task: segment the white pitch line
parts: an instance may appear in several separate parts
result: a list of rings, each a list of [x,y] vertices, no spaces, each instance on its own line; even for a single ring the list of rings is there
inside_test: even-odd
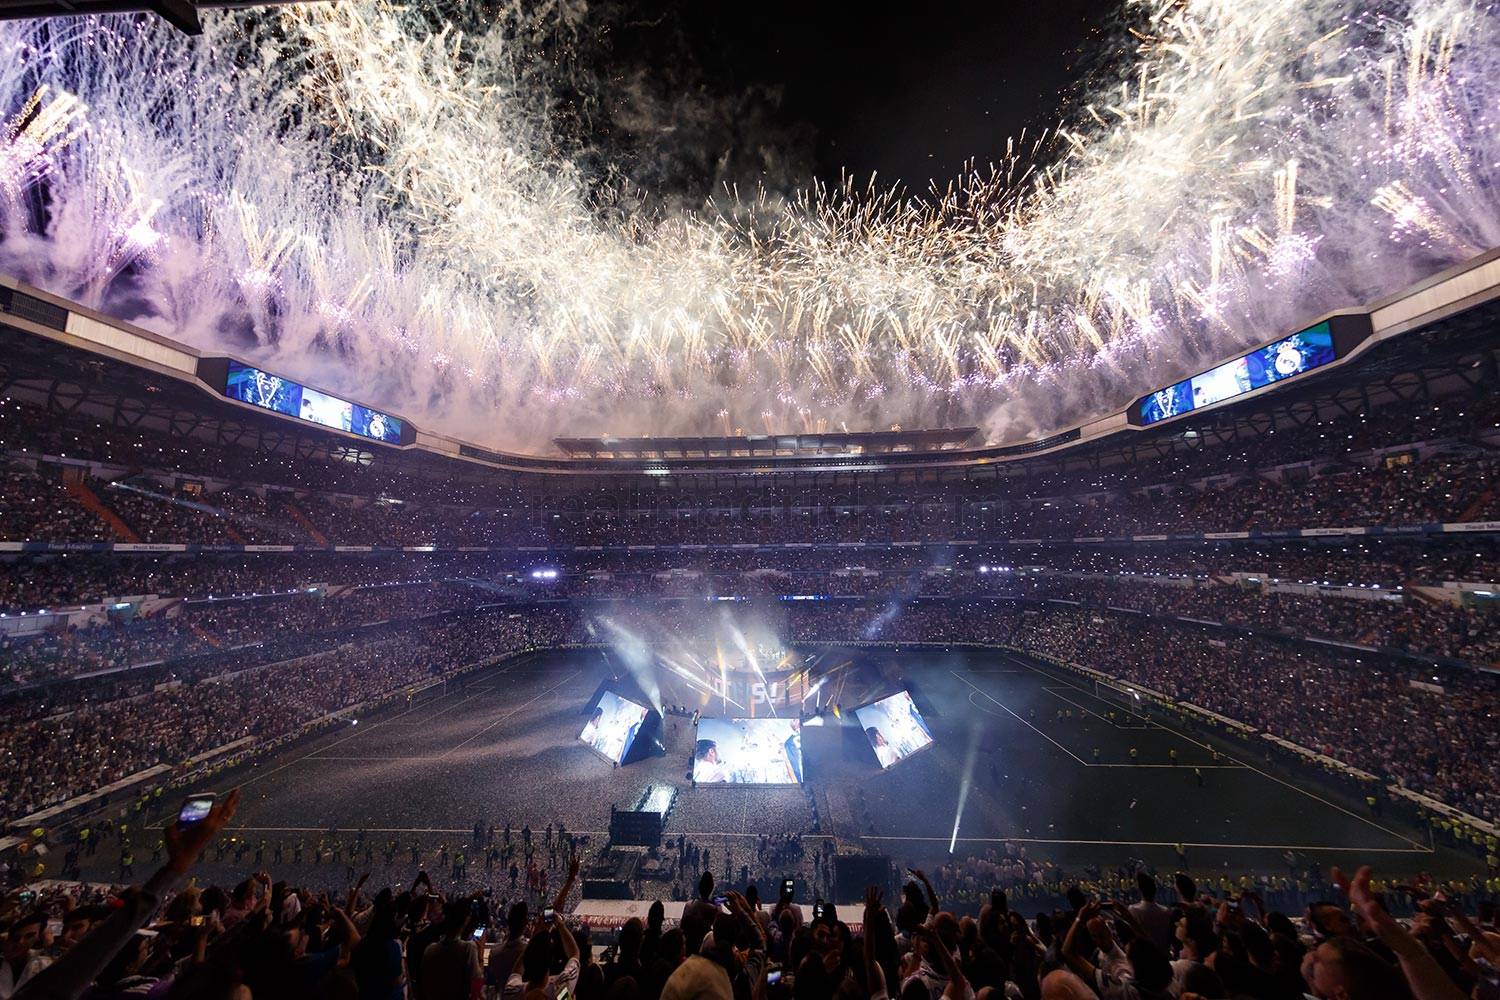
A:
[[[580,675],[581,671],[574,670],[558,682],[527,701],[517,706],[507,713],[442,754],[440,758],[446,758],[483,734],[511,717],[521,710]]]
[[[1075,701],[1062,695],[1055,688],[1045,686],[1041,689],[1056,698],[1065,702],[1117,729],[1124,730],[1132,729],[1141,730],[1160,728],[1156,723],[1127,709],[1124,713],[1129,717],[1139,719],[1145,724],[1141,726],[1132,727],[1119,724]]]
[[[1434,853],[1434,848],[1390,848],[1335,845],[1271,844],[1249,844],[1210,842],[1181,842],[1184,848],[1252,850],[1341,851],[1395,854]],[[1023,837],[961,837],[960,842],[983,843],[1024,843],[1062,845],[1175,847],[1178,843],[1131,840],[1066,839]],[[340,828],[341,833],[473,835],[473,828],[405,828],[360,827],[356,828]],[[239,833],[328,833],[329,826],[317,827],[242,826],[230,828]],[[905,836],[882,835],[861,837],[862,841],[948,843],[951,838],[946,836]],[[678,835],[694,838],[712,837],[725,838],[760,839],[761,833],[733,831],[680,831]],[[581,836],[604,836],[608,831],[596,830],[569,830],[573,834]],[[835,839],[833,834],[803,834],[803,839]],[[519,833],[513,830],[514,840],[519,840]]]
[[[1412,854],[1430,854],[1435,852],[1429,848],[1389,848],[1331,845],[1248,844],[1200,842],[1180,842],[1184,848],[1196,848],[1252,850],[1339,851],[1356,851],[1364,853]],[[1024,843],[1066,845],[1175,847],[1178,843],[1125,840],[1083,840],[1018,837],[960,837],[958,842],[991,843]],[[866,836],[861,839],[877,841],[949,843],[950,837],[908,836]]]
[[[1186,773],[1195,769],[1202,770],[1250,770],[1247,765],[1236,763],[1224,765],[1204,764],[1115,763],[1098,763],[1079,760],[1083,766],[1093,768],[1133,768],[1150,769],[1155,768],[1180,770]],[[974,692],[969,695],[969,703],[987,714],[998,715],[981,705],[975,704],[973,700],[974,694],[984,692]]]
[[[387,755],[383,756],[325,756],[321,755],[305,758],[314,761],[347,761],[370,762],[425,762],[429,763],[442,760],[442,756],[424,756],[420,757]]]
[[[1088,767],[1109,768],[1166,769],[1189,773],[1195,770],[1252,770],[1248,766],[1241,764],[1233,764],[1223,765],[1205,764],[1195,765],[1191,764],[1127,763],[1088,763]]]
[[[341,745],[368,733],[379,727],[392,723],[417,710],[418,706],[412,705],[396,715],[372,724],[361,731],[357,731],[342,739],[310,751],[306,754],[270,770],[251,776],[240,782],[240,787],[244,788],[294,765],[309,759],[315,759],[320,752]],[[448,691],[432,699],[433,703],[449,696]],[[426,707],[432,702],[428,702],[419,707]]]
[[[1338,804],[1299,786],[1281,779],[1245,762],[1239,762],[1245,764],[1246,768],[1268,779],[1298,792],[1394,837],[1403,842],[1421,848],[1418,842],[1396,831],[1392,830]],[[1215,752],[1213,748],[1190,737],[1171,727],[1157,723],[1164,729],[1197,746]],[[1036,668],[1031,668],[1039,675],[1046,678],[1057,680],[1083,693],[1088,693],[1065,679],[1055,678]],[[1028,665],[1009,654],[1004,654],[1009,659],[1024,666]],[[1428,849],[1422,848],[1424,852],[1431,853]]]
[[[516,712],[535,701],[571,678],[571,676],[552,688],[540,693],[529,701],[513,709],[506,715],[502,716],[489,726],[469,738],[455,747],[439,755],[416,756],[400,755],[372,755],[368,756],[350,755],[329,755],[317,754],[302,759],[319,761],[347,761],[388,763],[393,762],[424,762],[429,763],[443,760],[455,750],[479,735],[508,718]],[[414,721],[411,725],[419,725],[424,724],[444,713],[440,712]],[[442,711],[447,711],[460,706],[472,699],[466,698]],[[433,702],[427,702],[429,706],[438,699],[433,699]],[[475,695],[470,698],[479,696]]]
[[[458,708],[479,697],[479,692],[464,697],[443,709],[428,715],[397,724],[394,728],[422,726],[454,709]],[[429,707],[436,702],[435,698],[433,702],[429,702],[423,707]]]
[[[474,828],[393,828],[371,827],[338,827],[341,834],[359,833],[444,834],[461,834],[472,836]],[[327,833],[331,827],[231,826],[230,831],[237,833]],[[759,839],[763,834],[756,832],[683,831],[669,835],[669,840],[681,835],[690,838],[710,837]],[[608,831],[601,830],[568,830],[569,833],[581,836],[606,836]],[[835,839],[833,834],[803,833],[801,839]],[[513,841],[520,841],[519,828],[513,828]],[[533,829],[533,844],[537,843],[538,831]],[[948,838],[929,838],[946,843]]]
[[[1045,733],[975,685],[956,671],[950,671],[954,676],[1017,720],[1041,736],[1077,762],[1086,766],[1087,762],[1080,758],[1070,750]]]

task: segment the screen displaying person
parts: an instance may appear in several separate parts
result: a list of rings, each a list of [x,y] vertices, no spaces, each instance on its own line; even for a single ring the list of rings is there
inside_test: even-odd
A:
[[[802,776],[800,730],[797,721],[781,718],[759,719],[724,719],[711,718],[699,720],[693,764],[693,778],[699,784],[775,785],[800,783]]]
[[[605,692],[579,736],[580,740],[613,763],[622,763],[625,755],[631,747],[648,713],[645,707],[619,697],[612,692]]]
[[[927,724],[916,707],[908,692],[902,691],[854,711],[856,717],[863,728],[882,768],[888,767],[931,744],[934,739]]]
[[[711,739],[699,739],[695,746],[693,774],[694,781],[702,783],[728,783],[732,781],[732,774],[729,768],[720,760],[718,743]]]
[[[892,747],[877,726],[871,726],[866,729],[866,735],[875,751],[879,763],[882,768],[888,767],[900,760],[902,755],[897,753],[896,749]]]
[[[602,706],[598,706],[594,710],[589,721],[584,728],[579,738],[586,743],[598,749],[597,743],[604,717],[604,710]]]

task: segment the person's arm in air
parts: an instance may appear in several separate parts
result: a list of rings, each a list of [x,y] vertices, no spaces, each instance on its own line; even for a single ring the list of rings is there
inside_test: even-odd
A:
[[[1337,866],[1332,871],[1333,882],[1348,894],[1351,904],[1374,930],[1381,941],[1394,952],[1416,1000],[1464,1000],[1465,994],[1454,983],[1423,944],[1395,920],[1376,898],[1370,886],[1371,866],[1360,867],[1351,881]]]
[[[739,893],[731,890],[726,894],[730,912],[734,914],[742,924],[749,926],[758,942],[745,957],[744,967],[748,982],[751,1000],[764,1000],[766,988],[767,957],[768,943],[764,932],[747,899]]]
[[[764,951],[768,950],[768,944],[764,931],[759,922],[755,917],[747,899],[739,893],[731,890],[727,895],[730,910],[746,925],[750,928],[758,942],[760,950]]]
[[[216,803],[203,821],[183,829],[174,821],[162,833],[168,856],[167,862],[140,888],[126,892],[119,908],[82,938],[73,948],[30,980],[13,995],[14,1000],[70,1000],[80,996],[156,911],[162,897],[174,888],[194,865],[205,848],[232,818],[239,802],[240,792],[236,788],[222,802]]]
[[[1088,902],[1076,915],[1061,946],[1061,956],[1070,968],[1092,986],[1097,982],[1097,970],[1094,964],[1087,958],[1078,953],[1077,939],[1079,931],[1099,910],[1098,902]]]
[[[1117,900],[1110,900],[1105,906],[1130,930],[1132,937],[1150,941],[1150,936],[1124,903]]]
[[[578,960],[580,956],[580,951],[575,939],[567,926],[561,911],[554,910],[554,926],[558,929],[559,938],[566,957],[571,960]]]
[[[1247,919],[1260,926],[1264,926],[1266,913],[1264,903],[1259,893],[1254,891],[1241,894],[1241,911]],[[1255,912],[1252,917],[1248,904],[1253,904]]]
[[[338,963],[340,967],[346,967],[351,960],[354,950],[360,942],[361,937],[353,921],[345,911],[336,907],[331,911],[335,918],[344,926],[344,939],[340,949]]]
[[[948,980],[942,996],[954,1000],[964,1000],[972,995],[960,964],[936,932],[924,925],[914,929],[914,934],[926,940],[929,964],[934,954],[938,956],[940,966]]]
[[[862,946],[866,989],[871,997],[887,995],[883,972],[876,958],[873,936],[875,914],[882,908],[881,891],[875,886],[869,886],[867,890],[863,921]]]
[[[1492,965],[1500,966],[1500,948],[1488,938],[1483,930],[1476,926],[1457,904],[1446,900],[1438,900],[1439,914],[1448,917],[1458,924],[1459,928],[1467,937],[1470,943],[1470,959],[1483,958]]]
[[[911,872],[923,885],[928,902],[930,914],[937,914],[941,909],[937,895],[932,885],[923,871],[918,869],[912,869]]]
[[[580,865],[578,857],[575,853],[570,860],[568,876],[553,902],[552,908],[556,914],[561,914],[567,898],[578,876]]]
[[[370,872],[365,872],[360,877],[357,883],[349,890],[344,909],[350,913],[356,912],[356,908],[359,894],[364,885],[370,876]]]

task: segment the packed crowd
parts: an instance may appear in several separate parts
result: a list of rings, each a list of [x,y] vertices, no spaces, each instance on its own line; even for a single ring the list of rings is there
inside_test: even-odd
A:
[[[1169,583],[1133,581],[1128,578],[1090,579],[1053,575],[996,574],[990,578],[991,593],[1043,599],[1061,599],[1197,619],[1294,636],[1326,637],[1380,648],[1455,659],[1485,665],[1500,662],[1500,606],[1493,602],[1468,605],[1446,603],[1409,594],[1390,593],[1353,597],[1268,590],[1259,585],[1240,585],[1194,580]]]
[[[1487,534],[1458,539],[1433,536],[1410,539],[1391,538],[1309,541],[1125,544],[1108,547],[1066,546],[1014,546],[984,555],[983,564],[1008,568],[1037,567],[1064,572],[1122,575],[1201,578],[1239,574],[1280,583],[1384,588],[1388,590],[1415,585],[1440,585],[1447,581],[1500,582],[1500,551]]]
[[[717,546],[691,552],[547,552],[544,565],[558,576],[541,580],[529,574],[542,560],[531,554],[445,551],[344,553],[321,551],[253,553],[37,553],[0,557],[0,612],[55,610],[148,595],[189,598],[295,591],[318,583],[338,586],[463,580],[545,596],[685,596],[811,593],[858,596],[905,592],[912,577],[917,577],[917,593],[986,593],[1008,586],[1005,575],[1022,571],[1138,577],[1223,578],[1236,576],[1277,583],[1364,587],[1388,590],[1456,581],[1500,584],[1500,551],[1488,535],[1360,540],[1126,544],[1104,547],[1080,545],[977,545],[943,551],[936,559],[929,549],[906,547],[853,552],[806,549],[755,550]]]
[[[596,945],[590,925],[565,917],[563,906],[580,870],[575,859],[552,905],[538,915],[526,900],[484,893],[444,892],[430,876],[378,888],[360,877],[338,896],[275,880],[263,869],[227,889],[185,881],[237,810],[239,795],[233,791],[198,824],[166,828],[163,866],[141,885],[127,889],[11,893],[0,906],[0,988],[8,1000],[59,1000],[78,997],[254,998],[379,997],[385,1000],[523,1000],[679,1000],[885,998],[912,1000],[1211,998],[1357,1000],[1490,1000],[1500,982],[1500,938],[1493,903],[1471,910],[1431,886],[1378,882],[1367,866],[1348,876],[1334,869],[1329,897],[1291,914],[1271,907],[1254,890],[1213,889],[1177,872],[1165,894],[1150,873],[1140,871],[1130,892],[1106,891],[1103,879],[1068,884],[1059,905],[1028,915],[996,884],[972,917],[918,870],[888,908],[883,886],[870,886],[852,920],[819,901],[806,909],[794,883],[763,903],[755,886],[723,892],[706,872],[693,899],[672,922],[660,904],[622,925],[607,948]],[[1414,914],[1398,921],[1391,908]]]
[[[108,620],[93,625],[64,627],[17,635],[0,635],[0,690],[181,660],[287,637],[477,607],[482,602],[482,593],[466,587],[449,587],[439,583],[405,586],[369,586],[329,598],[316,594],[294,593],[273,597],[227,601],[205,600],[184,602],[149,618]]]
[[[558,615],[542,613],[524,617],[490,613],[342,645],[332,650],[185,683],[160,684],[142,695],[100,703],[77,705],[59,714],[20,718],[14,705],[0,709],[0,802],[9,821],[74,798],[161,764],[172,768],[248,737],[260,743],[291,734],[333,713],[401,692],[513,651],[554,644],[562,634]]]
[[[0,611],[11,613],[63,610],[145,596],[194,599],[235,597],[302,590],[315,585],[355,586],[430,581],[469,577],[483,579],[503,571],[493,560],[452,553],[343,554],[324,552],[294,553],[277,552],[258,554],[160,554],[54,553],[19,556],[0,563]]]
[[[1113,673],[1183,701],[1206,708],[1435,797],[1486,820],[1500,819],[1500,779],[1492,765],[1492,749],[1500,739],[1500,713],[1495,712],[1500,686],[1494,677],[1457,671],[1442,675],[1435,689],[1413,686],[1413,680],[1431,684],[1433,676],[1382,664],[1349,661],[1250,638],[1214,637],[1192,627],[1136,622],[1116,616],[1105,619],[1087,612],[1063,612],[1029,619],[1015,637],[1017,645],[1076,663],[1109,663]]]
[[[1349,597],[1331,591],[1293,590],[1265,575],[1234,583],[1223,570],[1213,575],[1107,573],[1116,561],[1092,555],[1061,560],[1064,566],[1087,566],[1087,571],[965,562],[941,567],[899,561],[813,570],[775,570],[773,560],[742,558],[756,569],[705,571],[674,568],[661,571],[551,571],[545,579],[480,554],[428,555],[407,566],[401,556],[366,564],[352,557],[299,557],[278,581],[267,557],[228,557],[222,566],[212,558],[142,559],[140,583],[187,580],[198,586],[236,586],[235,572],[248,565],[254,569],[242,592],[226,591],[145,606],[147,617],[113,617],[100,613],[51,620],[44,629],[0,635],[0,690],[207,654],[293,632],[305,633],[503,602],[525,605],[538,599],[702,599],[724,596],[774,599],[796,594],[889,599],[986,596],[1040,601],[1065,600],[1210,621],[1298,637],[1310,636],[1479,664],[1500,661],[1500,630],[1494,629],[1494,602],[1446,603],[1405,589],[1327,578],[1333,588],[1352,584],[1361,596]],[[100,556],[59,557],[44,563],[21,562],[0,589],[29,595],[34,582],[44,591],[78,565],[83,577],[127,582],[126,571]],[[284,590],[252,595],[250,587],[264,580]],[[416,577],[375,582],[375,577],[404,571]],[[329,580],[335,572],[350,574],[350,582]],[[1259,565],[1258,557],[1248,556],[1242,566]],[[337,597],[322,596],[330,585]]]
[[[878,504],[809,500],[809,506],[715,507],[708,498],[638,509],[508,508],[431,504],[313,494],[275,499],[256,488],[188,495],[161,485],[118,485],[91,479],[90,488],[142,541],[199,544],[255,544],[534,547],[645,545],[896,543],[1036,539],[1125,538],[1138,534],[1296,529],[1341,526],[1401,526],[1454,521],[1489,521],[1500,517],[1500,496],[1492,489],[1497,465],[1479,454],[1452,454],[1396,467],[1333,466],[1305,480],[1257,478],[1197,485],[1175,484],[1153,491],[1063,495],[1029,500],[942,497]],[[0,497],[7,505],[0,519],[0,541],[124,541],[77,498],[33,471],[7,471]]]
[[[769,630],[795,641],[996,642],[1078,663],[1111,663],[1114,674],[1189,701],[1436,797],[1483,818],[1500,817],[1500,777],[1490,765],[1488,748],[1500,743],[1500,681],[1478,671],[1400,666],[1372,656],[1367,663],[1315,648],[1166,619],[1045,602],[1016,604],[982,600],[757,604],[754,613]],[[13,699],[0,706],[0,720],[25,729],[39,742],[14,752],[47,761],[71,736],[69,716],[106,719],[121,747],[151,746],[134,728],[161,721],[149,709],[160,700],[164,705],[252,688],[251,672],[215,685],[215,677],[250,666],[286,677],[283,697],[298,698],[306,668],[283,663],[292,656],[312,656],[334,673],[354,662],[346,650],[392,641],[405,619],[379,599],[344,621],[393,621],[365,632],[328,629],[328,620],[310,609],[290,628],[251,602],[230,613],[226,632],[243,641],[278,631],[291,633],[261,645],[229,652],[225,643],[199,660],[105,676],[73,690]],[[451,637],[470,629],[514,628],[529,640],[602,642],[597,611],[589,606],[496,604],[490,611],[460,611],[414,627],[442,630]],[[696,602],[609,606],[613,624],[650,636],[666,631],[687,642],[700,631],[716,628],[714,616],[701,616]],[[92,788],[88,775],[127,774],[111,762],[73,756],[82,780],[40,783],[57,791],[4,797],[7,802],[33,808]],[[46,649],[63,670],[68,664],[95,662],[77,656],[66,635],[19,648]],[[428,608],[426,601],[451,611],[451,599],[437,591],[415,598],[408,611]],[[1190,590],[1153,586],[1143,594],[1159,604]],[[48,662],[37,654],[6,657],[11,671]],[[361,694],[369,694],[385,676],[370,670],[356,679]],[[161,748],[161,761],[181,760],[175,746]],[[5,735],[14,742],[23,731],[18,727]]]

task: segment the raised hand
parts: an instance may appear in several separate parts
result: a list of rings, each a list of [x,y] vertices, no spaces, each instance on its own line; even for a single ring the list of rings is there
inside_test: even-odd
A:
[[[236,788],[211,808],[209,814],[200,822],[184,828],[174,821],[162,830],[168,857],[165,868],[179,875],[185,875],[193,866],[206,848],[232,819],[240,802],[240,790]]]

